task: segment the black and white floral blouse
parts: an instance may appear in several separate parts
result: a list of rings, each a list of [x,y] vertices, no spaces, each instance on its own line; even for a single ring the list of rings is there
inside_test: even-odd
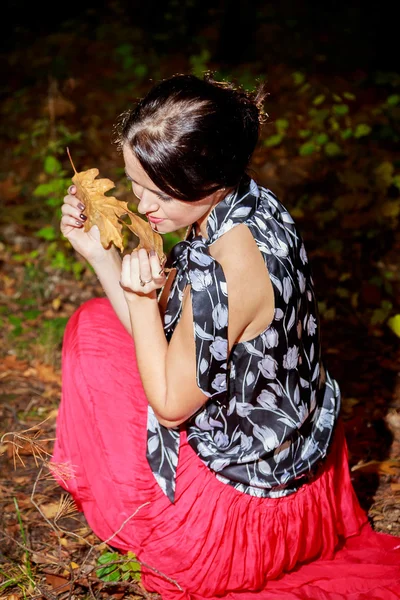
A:
[[[337,384],[322,367],[320,352],[319,323],[311,273],[303,241],[290,215],[273,193],[246,177],[234,192],[225,197],[210,213],[207,223],[208,240],[194,234],[194,228],[186,240],[177,244],[172,251],[172,265],[178,269],[171,289],[164,318],[165,335],[170,339],[181,315],[184,289],[190,284],[193,309],[198,386],[210,400],[184,424],[190,445],[221,482],[234,486],[239,491],[261,497],[280,497],[295,492],[310,476],[327,453],[340,406],[340,392]],[[222,267],[209,253],[209,246],[234,227],[243,223],[247,225],[264,259],[273,286],[275,301],[274,318],[266,330],[252,340],[236,343],[228,356],[228,290]],[[153,411],[149,406],[147,458],[158,483],[173,503],[175,492],[175,478],[179,452],[180,429],[166,429],[158,423]]]

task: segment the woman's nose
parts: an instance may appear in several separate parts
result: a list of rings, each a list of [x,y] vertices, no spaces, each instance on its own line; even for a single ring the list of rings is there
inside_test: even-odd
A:
[[[137,209],[140,214],[145,214],[149,212],[153,212],[158,209],[158,205],[152,193],[144,189],[141,196]]]

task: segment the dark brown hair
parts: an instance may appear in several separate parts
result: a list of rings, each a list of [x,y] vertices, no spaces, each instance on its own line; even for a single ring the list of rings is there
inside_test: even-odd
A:
[[[206,74],[203,80],[191,75],[177,75],[156,84],[134,108],[121,115],[116,127],[117,136],[116,140],[120,148],[127,142],[144,170],[157,187],[171,197],[186,201],[198,200],[222,188],[236,187],[245,173],[258,140],[260,126],[264,117],[262,106],[266,96],[265,86],[261,85],[257,92],[249,93],[228,82],[216,82],[211,74]]]

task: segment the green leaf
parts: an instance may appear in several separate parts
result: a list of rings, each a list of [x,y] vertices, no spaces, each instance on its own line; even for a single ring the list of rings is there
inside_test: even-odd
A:
[[[105,564],[119,560],[120,556],[118,553],[114,552],[106,552],[97,558],[97,564],[102,565],[100,564]]]
[[[400,190],[400,175],[396,175],[393,177],[392,184]]]
[[[24,318],[28,320],[33,320],[37,318],[41,313],[41,311],[40,310],[32,309],[33,310],[28,310],[24,311]]]
[[[400,337],[400,314],[396,314],[395,316],[391,317],[388,321],[388,325],[390,329],[394,332],[397,337]]]
[[[336,143],[334,142],[329,142],[324,146],[324,150],[327,156],[332,157],[338,156],[338,155],[342,154],[342,150],[340,146]]]
[[[356,138],[360,138],[370,134],[372,130],[372,129],[369,125],[365,124],[358,124],[355,129],[354,136]]]
[[[348,129],[342,130],[340,136],[341,134],[342,139],[345,140],[349,139],[353,134],[353,132],[351,128],[346,128]]]
[[[349,107],[345,104],[338,104],[333,106],[333,112],[338,116],[343,116],[347,115],[349,111]]]
[[[35,233],[35,236],[44,239],[48,241],[52,241],[57,238],[55,230],[53,226],[46,226]]]
[[[326,97],[324,94],[320,94],[314,98],[313,103],[316,106],[318,106],[323,103]]]
[[[108,574],[100,575],[98,574],[99,572],[104,570],[105,569],[100,569],[100,570],[96,572],[97,576],[98,577],[104,581],[111,581],[109,582],[116,581],[120,581],[121,579],[121,574],[119,570],[117,569]]]
[[[327,143],[329,139],[329,136],[325,133],[321,133],[315,137],[315,142],[319,145],[323,145]]]
[[[299,72],[293,72],[292,75],[294,83],[294,85],[298,86],[303,84],[305,80],[305,76],[303,73]]]
[[[393,94],[388,97],[386,103],[390,106],[396,106],[400,101],[400,95],[398,94]]]
[[[333,98],[335,102],[339,102],[340,103],[342,102],[342,98],[337,94],[333,94]]]
[[[300,138],[306,138],[310,136],[312,132],[310,131],[312,130],[300,129],[298,133]]]
[[[264,140],[264,146],[269,147],[274,147],[279,145],[282,141],[283,137],[281,134],[277,133],[269,137]]]
[[[313,154],[317,149],[316,145],[312,142],[306,142],[300,146],[299,151],[300,156],[309,156]]]
[[[348,100],[352,100],[352,101],[356,99],[356,96],[352,93],[348,92],[344,92],[342,96]]]
[[[45,173],[49,175],[53,175],[57,173],[59,173],[62,168],[62,166],[60,162],[53,156],[48,156],[45,158],[44,165],[44,169]]]
[[[48,183],[44,184],[41,184],[35,188],[34,192],[33,190],[33,195],[37,197],[45,197],[50,195],[54,191],[54,187],[52,183]]]
[[[289,125],[289,121],[286,119],[277,119],[275,124],[277,129],[278,133],[283,134],[285,133]]]

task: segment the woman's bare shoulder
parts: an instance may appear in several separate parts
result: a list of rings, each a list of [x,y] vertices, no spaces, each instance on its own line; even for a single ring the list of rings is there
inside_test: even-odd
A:
[[[265,330],[271,321],[274,313],[274,295],[272,286],[264,259],[256,244],[252,234],[246,225],[242,224],[235,227],[221,237],[209,247],[210,253],[222,266],[227,284],[229,303],[229,325],[231,329],[230,341],[233,333],[235,337],[234,341],[242,341],[253,338],[259,333]]]

